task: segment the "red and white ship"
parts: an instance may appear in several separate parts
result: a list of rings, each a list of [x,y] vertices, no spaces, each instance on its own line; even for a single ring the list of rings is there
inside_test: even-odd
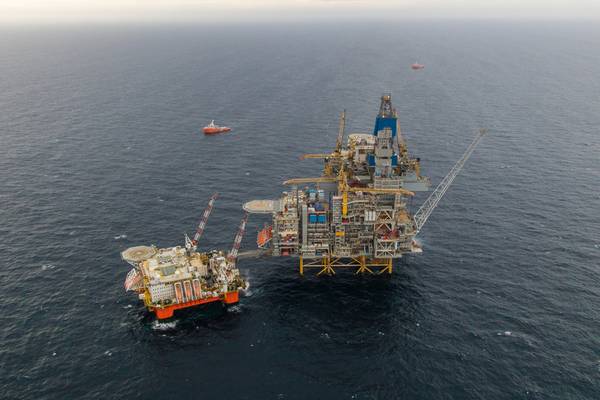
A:
[[[223,133],[231,131],[231,128],[224,126],[215,125],[214,120],[212,120],[210,124],[204,127],[203,130],[204,134],[214,134]]]
[[[412,64],[411,67],[413,70],[420,70],[425,68],[425,66],[424,64],[420,64],[415,62],[415,63]]]

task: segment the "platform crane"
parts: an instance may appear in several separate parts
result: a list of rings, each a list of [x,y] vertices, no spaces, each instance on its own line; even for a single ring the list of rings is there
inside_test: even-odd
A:
[[[345,131],[345,120],[346,110],[344,109],[341,114],[340,116],[340,120],[338,130],[338,134],[336,142],[336,147],[335,152],[339,154],[340,154],[342,149],[343,143],[343,139]]]
[[[487,129],[480,129],[478,133],[465,152],[459,160],[455,164],[450,171],[431,194],[414,215],[414,220],[416,228],[416,234],[418,234],[435,208],[465,164],[482,138],[487,133]]]
[[[240,223],[238,231],[235,237],[233,246],[227,257],[230,262],[234,263],[238,255],[239,248],[240,248],[243,236],[244,236],[246,224],[248,219],[248,213],[246,212]]]
[[[344,134],[345,132],[346,110],[344,109],[340,115],[340,119],[338,129],[338,135],[336,141],[336,145],[335,150],[331,153],[323,153],[309,154],[305,154],[300,157],[301,160],[308,159],[338,158],[342,157],[343,143]]]
[[[335,177],[321,176],[323,177],[299,178],[295,178],[287,180],[282,183],[285,185],[296,185],[312,183],[339,183],[340,193],[345,191],[352,192],[360,192],[382,194],[398,194],[411,196],[415,193],[402,188],[390,189],[380,189],[361,187],[353,187],[349,186],[342,170],[339,175]],[[339,177],[343,175],[343,178]]]
[[[214,193],[211,197],[205,210],[199,223],[194,237],[190,240],[186,233],[185,237],[185,241],[186,249],[192,252],[196,251],[197,246],[200,239],[203,233],[214,204],[218,196],[218,193]]]
[[[335,183],[338,181],[338,177],[331,177],[323,176],[321,177],[298,178],[296,178],[290,179],[283,182],[284,185],[295,185],[311,183]]]

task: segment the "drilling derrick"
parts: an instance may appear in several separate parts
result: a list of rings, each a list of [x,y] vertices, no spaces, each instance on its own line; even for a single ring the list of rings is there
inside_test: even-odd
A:
[[[328,154],[305,154],[302,159],[324,159],[323,175],[312,178],[295,178],[283,182],[291,188],[277,200],[256,200],[245,204],[244,209],[251,213],[269,213],[272,217],[272,225],[266,227],[259,234],[258,245],[263,248],[269,245],[272,256],[290,256],[299,258],[300,273],[304,274],[307,269],[316,269],[318,274],[334,275],[338,269],[347,268],[357,273],[392,273],[393,260],[405,254],[422,252],[414,238],[474,149],[482,135],[471,145],[465,154],[428,200],[415,219],[408,209],[407,200],[416,192],[429,190],[430,180],[420,175],[420,160],[410,155],[400,129],[398,115],[391,102],[391,95],[383,94],[372,133],[350,133],[344,147],[343,140],[345,131],[346,111],[341,114],[335,151]]]

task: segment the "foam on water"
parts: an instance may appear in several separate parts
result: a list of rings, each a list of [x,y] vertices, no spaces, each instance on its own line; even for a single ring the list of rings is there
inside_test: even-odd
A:
[[[173,330],[177,327],[178,321],[162,322],[158,321],[160,320],[154,320],[152,324],[152,329],[156,331],[168,331]]]
[[[237,304],[238,305],[235,305],[227,307],[227,312],[233,314],[241,314],[243,310],[243,308],[241,305]]]

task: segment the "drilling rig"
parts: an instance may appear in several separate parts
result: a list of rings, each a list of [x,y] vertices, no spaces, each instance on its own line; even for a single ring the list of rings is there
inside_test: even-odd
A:
[[[481,128],[463,155],[414,215],[409,212],[408,201],[417,192],[430,190],[430,180],[420,174],[420,159],[411,156],[401,132],[398,116],[392,105],[391,94],[384,94],[381,98],[380,106],[372,133],[351,133],[344,147],[346,112],[341,113],[335,150],[331,153],[302,155],[300,159],[324,159],[324,166],[321,176],[289,179],[283,183],[291,188],[276,200],[256,200],[243,204],[247,213],[271,214],[272,223],[259,232],[257,242],[269,255],[295,257],[299,259],[299,271],[302,276],[307,270],[316,270],[318,275],[335,275],[339,269],[351,269],[357,274],[392,274],[394,260],[411,253],[421,253],[422,249],[415,238],[486,132]]]

